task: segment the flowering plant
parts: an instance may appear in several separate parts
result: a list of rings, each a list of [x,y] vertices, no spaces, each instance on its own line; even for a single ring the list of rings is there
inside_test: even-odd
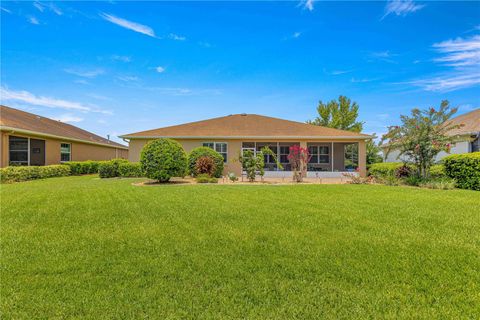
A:
[[[287,157],[292,167],[294,173],[293,176],[293,180],[297,182],[302,182],[304,177],[306,177],[307,171],[307,165],[311,158],[311,156],[307,148],[304,148],[298,145],[294,145],[289,147],[289,154]]]
[[[449,133],[453,130],[461,127],[461,125],[452,124],[449,120],[453,114],[457,112],[457,108],[450,108],[449,101],[443,100],[438,110],[431,108],[425,110],[413,109],[410,116],[401,116],[402,126],[395,126],[389,127],[389,131],[382,138],[382,142],[389,141],[385,145],[387,154],[395,150],[409,162],[415,165],[417,176],[425,178],[429,177],[430,168],[433,164],[437,155],[442,151],[449,153],[451,148],[451,144],[457,141],[458,137]]]

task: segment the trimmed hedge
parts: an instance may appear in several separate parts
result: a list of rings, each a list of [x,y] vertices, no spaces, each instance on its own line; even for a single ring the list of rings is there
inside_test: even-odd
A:
[[[213,159],[215,164],[215,170],[213,174],[214,177],[219,178],[221,177],[223,172],[224,166],[224,157],[214,150],[208,147],[198,147],[193,149],[188,156],[188,171],[190,175],[194,177],[197,176],[196,167],[197,160],[202,157],[209,157]]]
[[[174,140],[163,138],[162,139],[158,139],[148,142],[143,148],[141,152],[140,162],[142,167],[143,172],[145,172],[146,177],[161,182],[167,182],[172,177],[184,177],[187,167],[187,156],[181,144]]]
[[[445,172],[445,168],[443,164],[439,164],[431,166],[430,171],[430,177],[433,179],[437,179],[446,178],[447,176]]]
[[[69,176],[71,172],[70,167],[63,165],[50,165],[48,166],[12,166],[0,169],[0,179],[1,183],[5,183],[26,181],[47,178],[54,177]]]
[[[457,187],[465,189],[480,190],[480,152],[475,152],[466,154],[452,155],[445,157],[443,160],[444,165],[447,176],[456,180]]]
[[[383,163],[376,163],[371,165],[369,171],[369,175],[370,175],[376,178],[383,178],[389,176],[395,176],[397,169],[405,165],[403,164],[405,163],[389,162],[385,162]],[[411,169],[413,169],[413,166],[407,164],[406,166],[410,168]]]
[[[100,178],[109,178],[118,177],[120,176],[119,171],[119,166],[122,164],[129,163],[128,160],[124,159],[113,159],[109,161],[105,161],[99,164],[98,169],[98,171]]]
[[[120,177],[143,177],[145,176],[142,170],[141,165],[140,163],[136,162],[137,163],[131,162],[127,162],[129,163],[120,163],[118,167],[118,172]]]
[[[69,166],[71,171],[71,175],[95,174],[98,173],[99,166],[102,162],[103,163],[107,161],[93,161],[89,160],[87,161],[78,161],[66,162],[62,164],[68,166]]]

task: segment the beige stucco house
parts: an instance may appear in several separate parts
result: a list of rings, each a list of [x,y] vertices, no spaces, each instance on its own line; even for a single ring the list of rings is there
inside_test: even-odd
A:
[[[285,176],[291,174],[290,167],[287,158],[290,146],[297,145],[308,148],[312,156],[308,168],[308,176],[332,177],[339,176],[344,172],[359,172],[361,176],[366,176],[366,141],[372,137],[364,134],[313,125],[253,114],[236,114],[223,117],[133,133],[119,136],[129,142],[129,160],[134,162],[139,161],[142,148],[149,141],[160,138],[172,138],[181,143],[187,153],[199,146],[211,147],[222,154],[225,160],[225,167],[224,174],[231,171],[240,176],[242,169],[238,159],[242,151],[248,149],[257,152],[266,145],[275,153],[284,167],[282,171],[278,169],[272,157],[265,155],[265,176]]]
[[[109,160],[115,158],[128,158],[128,147],[101,137],[72,125],[2,105],[0,109],[0,167],[11,165],[46,165],[59,164],[63,162],[74,161],[99,160]]]
[[[457,142],[452,145],[450,153],[440,152],[436,157],[435,161],[440,161],[445,157],[451,154],[462,154],[480,151],[480,108],[461,115],[449,120],[449,124],[458,125],[462,127],[451,130],[448,134],[457,138]],[[401,156],[399,151],[394,150],[387,154],[386,148],[383,148],[385,162],[400,162],[409,160],[405,156]]]

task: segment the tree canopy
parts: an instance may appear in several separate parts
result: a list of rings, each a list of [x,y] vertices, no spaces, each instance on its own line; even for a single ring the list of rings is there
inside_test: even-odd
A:
[[[340,95],[338,100],[332,100],[326,104],[320,101],[317,109],[318,115],[315,119],[307,121],[307,123],[320,126],[324,126],[348,131],[359,132],[363,130],[363,122],[357,122],[359,105],[355,102],[352,103],[350,99],[345,96]]]
[[[449,152],[451,145],[457,138],[448,134],[450,130],[460,127],[459,125],[454,125],[448,121],[455,112],[456,114],[457,108],[450,108],[450,104],[447,100],[443,100],[438,111],[434,107],[425,110],[421,110],[417,108],[413,109],[410,116],[401,116],[402,125],[389,127],[389,131],[382,138],[382,142],[387,141],[385,145],[387,154],[394,150],[399,151],[401,156],[406,156],[408,162],[414,163],[418,171],[418,175],[426,179],[429,175],[429,170],[434,161],[436,156],[442,151]]]

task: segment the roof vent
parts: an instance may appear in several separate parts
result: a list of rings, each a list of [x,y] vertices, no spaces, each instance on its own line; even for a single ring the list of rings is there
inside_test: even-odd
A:
[[[241,116],[247,116],[247,114],[245,113],[241,113]]]

